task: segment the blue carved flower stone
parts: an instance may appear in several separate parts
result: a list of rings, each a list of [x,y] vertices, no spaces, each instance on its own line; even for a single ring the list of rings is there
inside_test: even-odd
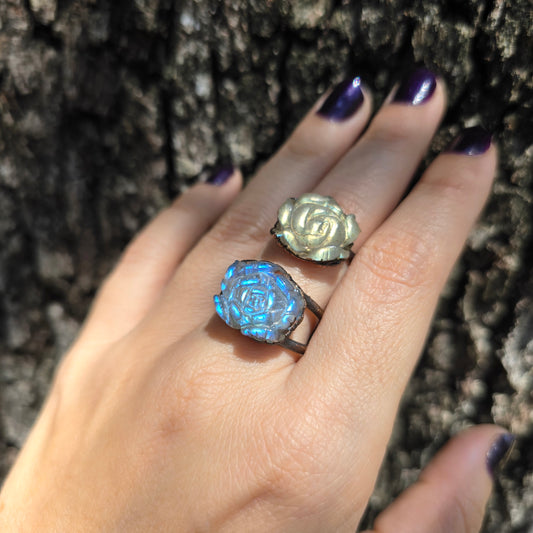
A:
[[[213,297],[217,313],[228,325],[261,342],[276,343],[283,341],[297,326],[302,320],[306,304],[302,291],[283,268],[273,263],[265,261],[246,260],[234,262],[227,270],[221,284],[221,293]]]

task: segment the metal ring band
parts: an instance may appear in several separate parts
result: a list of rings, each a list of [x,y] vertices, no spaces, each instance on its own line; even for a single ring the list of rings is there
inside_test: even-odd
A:
[[[277,344],[289,350],[297,353],[303,355],[312,336],[316,328],[316,325],[309,337],[308,342],[304,344],[293,340],[287,337],[282,341]],[[318,320],[317,325],[323,315],[323,309],[312,299],[308,295],[304,293],[305,301],[306,299],[307,308],[315,315]]]

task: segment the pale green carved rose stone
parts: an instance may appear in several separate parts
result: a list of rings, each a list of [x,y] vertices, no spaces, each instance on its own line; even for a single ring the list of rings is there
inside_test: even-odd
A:
[[[334,263],[350,257],[350,249],[360,230],[354,215],[346,215],[335,200],[331,197],[312,193],[307,193],[296,199],[290,198],[278,209],[278,221],[271,231],[286,248],[295,255],[303,259],[325,263]]]

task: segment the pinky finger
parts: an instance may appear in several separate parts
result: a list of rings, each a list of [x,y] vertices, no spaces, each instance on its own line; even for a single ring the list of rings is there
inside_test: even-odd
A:
[[[366,533],[477,533],[481,529],[486,504],[491,491],[494,472],[502,466],[514,442],[514,437],[510,434],[502,432],[501,428],[486,425],[469,429],[452,439],[422,473],[419,480],[378,516],[372,531]]]
[[[222,169],[206,183],[197,184],[185,192],[151,221],[128,246],[117,265],[103,284],[89,316],[83,334],[111,342],[123,336],[139,323],[154,303],[182,260],[214,222],[219,218],[241,189],[242,179],[240,172],[232,169]]]

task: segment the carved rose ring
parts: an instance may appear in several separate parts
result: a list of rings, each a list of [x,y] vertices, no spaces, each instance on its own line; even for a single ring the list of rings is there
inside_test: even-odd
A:
[[[324,264],[334,264],[350,257],[352,244],[361,231],[353,214],[346,215],[335,200],[331,197],[307,192],[297,199],[291,198],[285,201],[278,211],[278,219],[271,232],[286,249],[299,258]]]
[[[261,342],[279,345],[301,354],[305,351],[306,346],[287,337],[301,323],[306,307],[320,320],[323,310],[307,295],[301,289],[281,266],[265,261],[246,260],[234,262],[227,270],[221,284],[221,293],[214,296],[216,312],[230,327],[240,330],[242,334]]]

